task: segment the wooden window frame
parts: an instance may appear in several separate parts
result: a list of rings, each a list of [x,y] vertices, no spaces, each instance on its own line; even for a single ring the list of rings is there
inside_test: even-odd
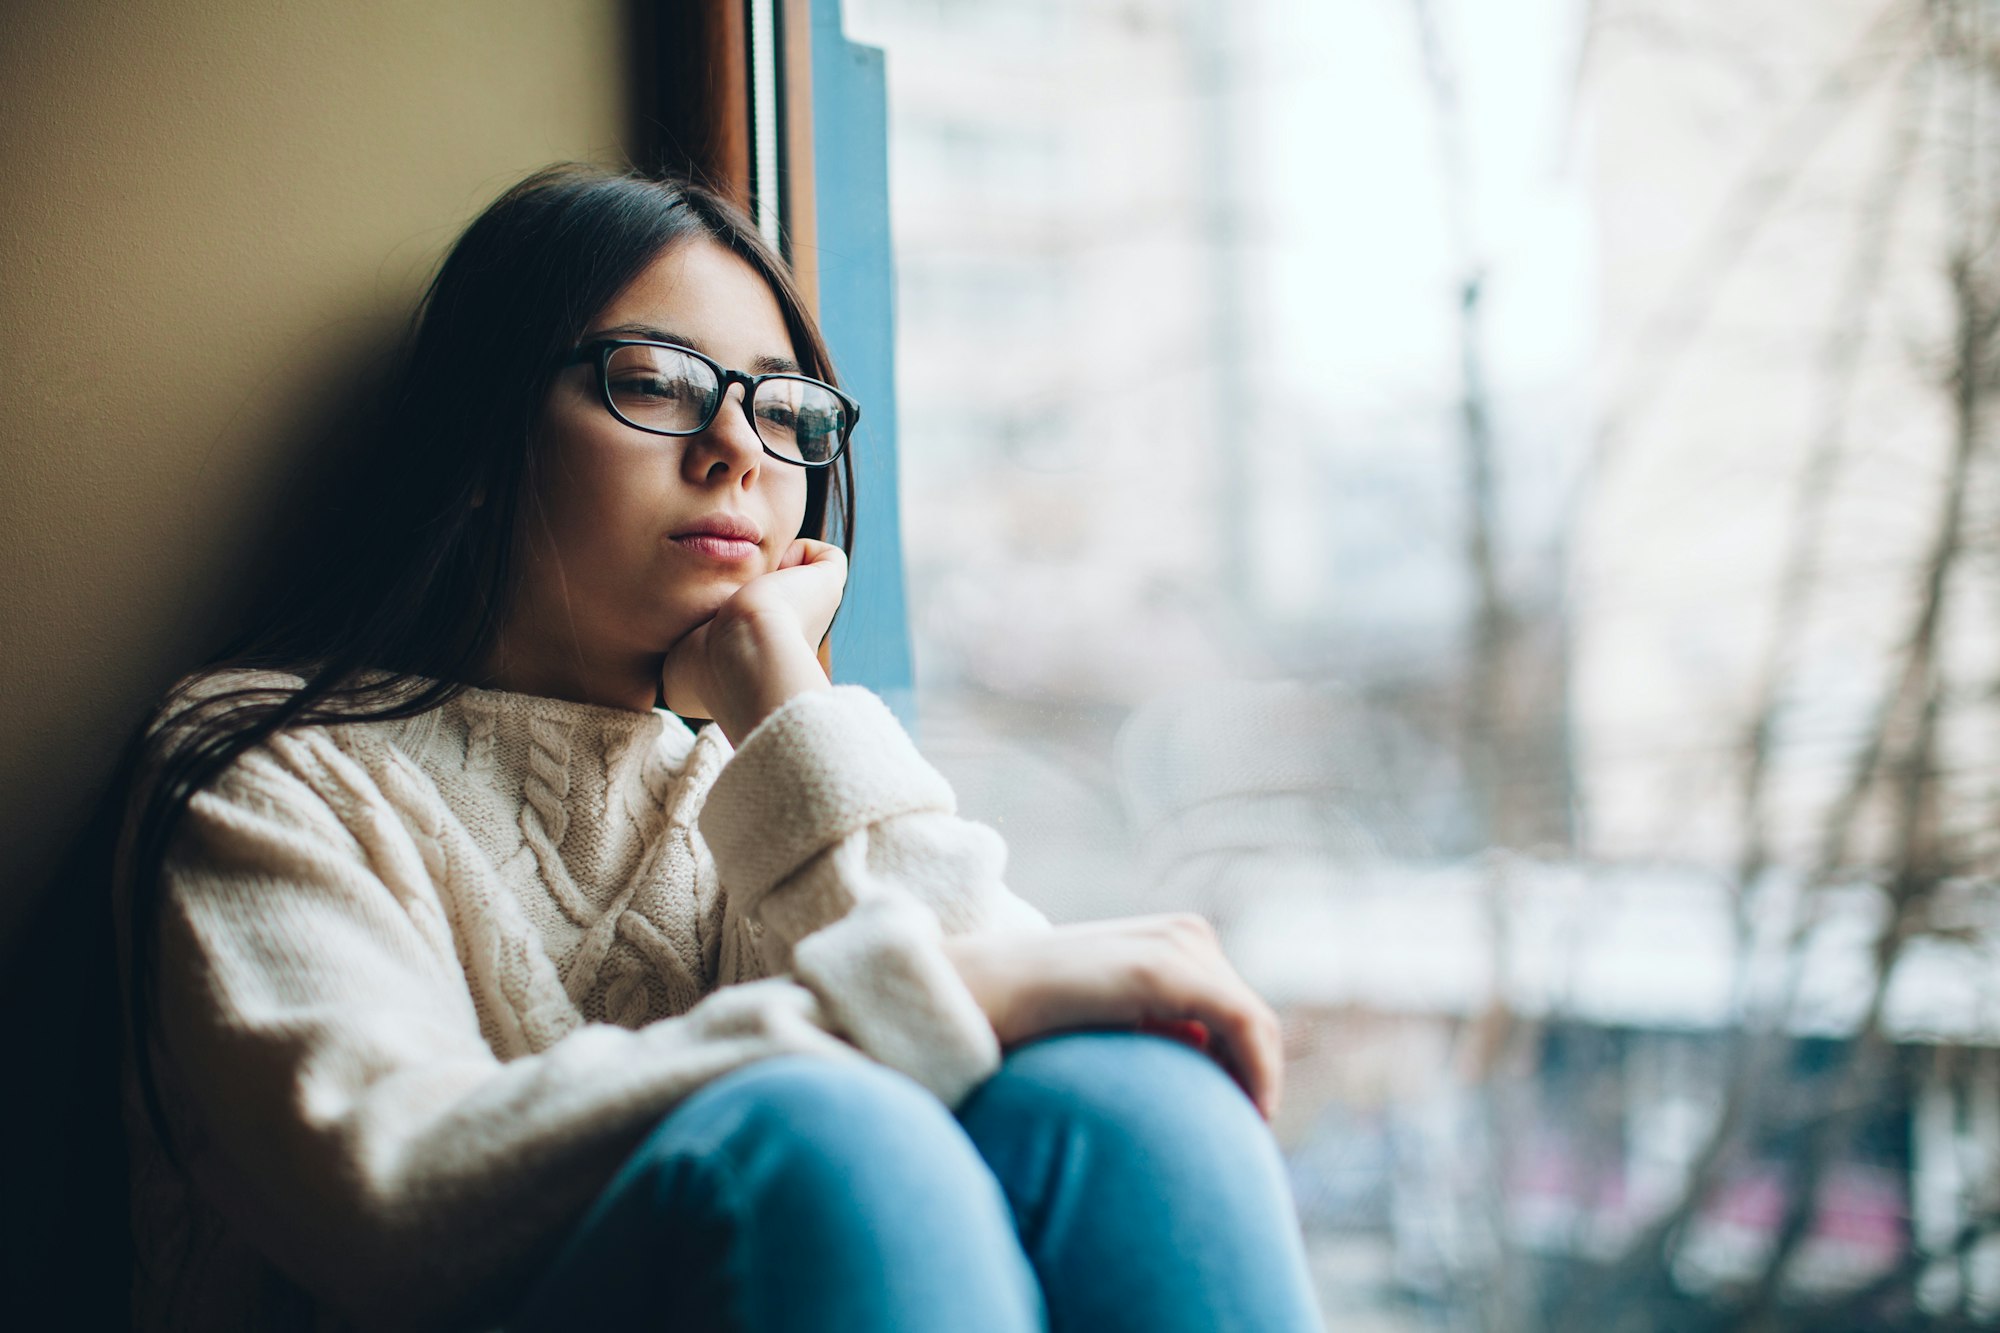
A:
[[[630,157],[642,170],[680,174],[704,183],[756,218],[756,137],[752,6],[767,4],[774,46],[778,240],[809,310],[821,326],[845,385],[866,407],[853,447],[857,519],[847,595],[821,659],[831,675],[875,689],[914,730],[914,679],[900,528],[894,376],[894,305],[888,211],[886,73],[881,51],[846,41],[839,0],[638,0],[629,10],[635,121]],[[815,120],[841,127],[838,135],[815,136]]]

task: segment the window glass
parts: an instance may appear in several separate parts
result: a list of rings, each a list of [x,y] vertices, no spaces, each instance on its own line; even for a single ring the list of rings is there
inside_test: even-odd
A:
[[[2000,1241],[1989,1238],[2000,1133],[2000,968],[1992,967],[1996,697],[1993,430],[2000,360],[2000,85],[1991,5],[1610,0],[1068,3],[846,0],[849,34],[888,53],[903,518],[922,741],[974,815],[1008,836],[1013,886],[1061,920],[1193,907],[1213,918],[1237,966],[1282,1012],[1291,1048],[1283,1143],[1331,1320],[1375,1329],[1609,1327],[1613,1308],[1642,1328],[1907,1326],[2000,1314]]]

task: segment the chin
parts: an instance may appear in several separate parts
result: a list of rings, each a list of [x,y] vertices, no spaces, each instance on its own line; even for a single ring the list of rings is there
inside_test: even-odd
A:
[[[670,645],[713,618],[741,584],[731,584],[719,588],[691,591],[675,596],[667,605],[655,607],[648,615],[634,618],[660,627],[663,645]]]

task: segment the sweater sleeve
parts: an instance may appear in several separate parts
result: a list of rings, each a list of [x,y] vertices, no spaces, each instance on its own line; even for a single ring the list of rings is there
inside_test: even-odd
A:
[[[159,942],[158,1039],[170,1115],[191,1176],[233,1225],[303,1285],[341,1306],[360,1326],[390,1329],[480,1319],[521,1293],[530,1274],[666,1108],[715,1077],[763,1057],[794,1052],[860,1060],[810,988],[778,976],[716,991],[686,1013],[636,1029],[583,1024],[537,1052],[502,1062],[485,1041],[471,991],[444,929],[445,905],[421,881],[383,879],[368,849],[376,815],[335,806],[277,757],[255,749],[191,803],[166,862]]]
[[[959,818],[950,785],[922,756],[882,701],[864,688],[845,686],[799,696],[763,720],[725,766],[703,806],[699,825],[733,909],[759,925],[767,970],[788,973],[812,990],[843,1033],[866,1054],[911,1076],[953,1107],[998,1067],[1001,1053],[993,1029],[939,945],[947,932],[1048,929],[1048,918],[1003,886],[1004,844],[991,828]]]

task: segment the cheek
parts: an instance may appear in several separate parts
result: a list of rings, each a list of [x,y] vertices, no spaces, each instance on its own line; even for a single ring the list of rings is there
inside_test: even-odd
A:
[[[628,546],[650,539],[644,522],[648,511],[644,481],[611,450],[591,447],[589,441],[573,440],[569,447],[546,460],[540,487],[540,518],[530,517],[537,546],[556,554],[567,570],[604,572],[602,567],[629,555]]]
[[[773,527],[775,532],[782,534],[781,550],[800,534],[808,504],[809,484],[804,470],[793,469],[781,479],[773,499]]]

